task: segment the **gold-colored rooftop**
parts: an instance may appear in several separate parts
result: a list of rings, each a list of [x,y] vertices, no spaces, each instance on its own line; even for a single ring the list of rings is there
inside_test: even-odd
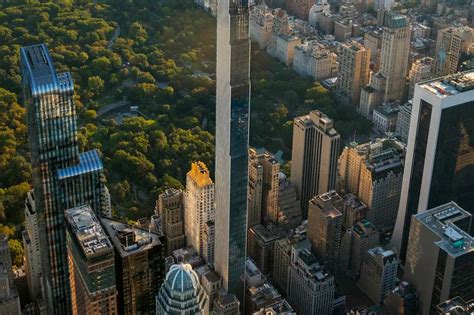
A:
[[[191,166],[191,170],[186,174],[200,187],[203,187],[208,186],[213,184],[213,182],[211,178],[210,177],[209,172],[206,165],[203,162],[199,161],[197,162],[193,162]]]

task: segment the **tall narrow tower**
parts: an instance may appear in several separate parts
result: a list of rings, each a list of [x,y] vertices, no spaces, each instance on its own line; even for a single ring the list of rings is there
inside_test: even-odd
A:
[[[246,249],[247,200],[248,170],[248,141],[250,82],[249,78],[250,66],[250,52],[248,0],[220,0],[218,8],[217,19],[217,94],[216,110],[217,114],[216,125],[216,176],[215,180],[216,202],[216,238],[215,269],[222,276],[224,288],[238,297],[241,302],[244,294],[243,278],[245,271]]]

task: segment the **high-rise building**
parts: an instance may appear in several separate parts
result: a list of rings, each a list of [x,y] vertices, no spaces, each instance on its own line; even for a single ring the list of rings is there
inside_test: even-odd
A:
[[[343,207],[343,200],[338,194],[333,190],[317,196],[309,201],[308,215],[307,236],[312,245],[312,249],[319,261],[324,265],[334,272],[338,271],[339,267],[339,263],[341,236],[341,231],[343,216],[339,210]]]
[[[207,299],[203,290],[199,282],[198,276],[189,264],[179,264],[171,266],[156,298],[156,315],[177,314],[189,314],[204,315],[205,304],[207,303]]]
[[[19,294],[13,280],[12,262],[8,242],[8,238],[5,234],[0,234],[0,314],[21,314],[20,299]]]
[[[474,300],[466,301],[459,297],[455,297],[453,298],[448,300],[444,302],[437,306],[437,310],[439,315],[453,314],[464,315],[471,315],[474,311]]]
[[[471,71],[430,81],[416,86],[413,104],[409,138],[407,150],[400,206],[395,231],[392,238],[393,244],[399,251],[400,260],[404,259],[410,226],[410,220],[412,215],[454,200],[462,207],[472,212],[474,208],[474,146],[474,108],[472,100],[474,99],[474,71]]]
[[[214,183],[210,177],[209,172],[206,166],[203,162],[193,162],[190,170],[187,174],[186,181],[185,208],[185,232],[188,246],[193,246],[199,255],[203,256],[205,246],[214,246],[213,240],[209,238],[210,234],[206,234],[207,223],[215,221],[215,198]],[[214,253],[213,249],[206,249],[206,253]],[[208,257],[212,261],[207,261],[209,264],[213,262],[214,257]],[[205,234],[208,242],[204,243]]]
[[[383,28],[378,26],[370,28],[365,32],[364,37],[364,47],[370,50],[370,55],[371,69],[375,72],[379,71],[380,65],[380,56],[382,44],[382,38]]]
[[[305,233],[299,233],[297,229],[293,235],[276,241],[274,246],[273,277],[274,284],[278,286],[279,290],[287,295],[289,288],[289,270],[291,263],[291,256],[292,248],[301,249],[305,248],[310,250],[311,245],[306,237]]]
[[[365,219],[363,219],[355,224],[349,229],[344,234],[340,250],[341,254],[340,259],[341,269],[345,269],[347,274],[354,279],[358,279],[362,265],[366,258],[368,250],[378,245],[379,243],[379,234],[373,223]]]
[[[419,299],[419,315],[435,314],[438,305],[450,298],[458,296],[466,300],[471,299],[474,295],[474,239],[469,233],[472,229],[473,224],[472,215],[453,202],[445,204],[425,211],[413,216],[411,220],[410,233],[404,271],[404,279],[415,286]]]
[[[246,248],[247,202],[248,176],[248,148],[250,84],[249,80],[250,68],[250,49],[248,0],[221,0],[218,5],[217,24],[217,57],[216,130],[216,204],[217,210],[216,217],[216,236],[219,240],[219,245],[216,249],[214,267],[223,278],[223,287],[243,302],[244,284],[241,278],[245,270]]]
[[[117,314],[121,315],[126,314],[141,314],[152,313],[156,310],[155,302],[155,298],[164,279],[164,244],[161,243],[160,236],[149,229],[144,229],[118,221],[103,217],[100,220],[105,231],[114,247],[116,283],[117,293],[117,304],[118,310]]]
[[[66,239],[66,231],[64,222],[64,210],[82,204],[89,204],[97,214],[109,214],[110,210],[99,153],[94,150],[80,154],[77,135],[76,113],[74,103],[74,85],[70,73],[57,73],[47,49],[45,45],[22,47],[20,52],[21,60],[23,95],[24,106],[27,110],[28,136],[33,174],[33,184],[41,251],[43,284],[49,312],[53,314],[70,313],[71,308]]]
[[[67,225],[67,244],[68,248],[70,280],[72,300],[72,314],[101,314],[106,315],[113,314],[117,314],[117,293],[115,284],[114,249],[93,211],[89,206],[84,205],[69,209],[65,211],[65,217]]]
[[[160,216],[160,217],[165,238],[166,255],[170,255],[175,250],[184,247],[186,243],[184,228],[184,195],[182,191],[176,189],[170,188],[165,190],[162,194],[160,194],[156,203],[155,213]]]
[[[293,247],[291,255],[291,264],[289,270],[289,283],[288,300],[295,308],[298,314],[305,315],[315,315],[313,314],[330,315],[333,311],[333,302],[335,290],[335,286],[334,277],[328,273],[324,269],[308,249],[303,249],[297,250]]]
[[[280,168],[279,164],[271,154],[267,153],[258,154],[254,149],[250,149],[249,152],[249,228],[250,226],[250,218],[251,212],[256,212],[260,203],[261,206],[261,221],[266,222],[271,221],[274,223],[278,223],[278,203],[279,181],[279,172]],[[260,187],[261,184],[261,203],[253,199],[259,197]],[[256,214],[251,215],[255,218],[259,216]],[[259,182],[260,176],[261,178],[260,185]]]
[[[410,100],[402,106],[401,105],[400,110],[398,113],[396,130],[396,134],[400,137],[401,141],[406,144],[408,143],[408,138],[409,134],[412,106],[413,102]]]
[[[247,247],[248,256],[252,258],[258,268],[265,276],[269,276],[273,269],[274,249],[274,245],[276,241],[285,237],[285,233],[275,225],[270,223],[265,226],[260,224],[249,228],[248,235],[248,243]]]
[[[384,27],[381,51],[381,58],[380,73],[386,78],[386,86],[385,90],[384,101],[395,100],[402,100],[403,98],[405,84],[405,80],[407,73],[408,56],[410,49],[410,29],[406,17],[397,14],[391,11],[387,11],[384,15]]]
[[[344,149],[339,159],[339,188],[344,192],[351,192],[357,194],[358,198],[368,207],[367,216],[378,228],[390,228],[394,226],[399,205],[401,188],[403,175],[403,158],[404,144],[393,138],[382,138],[374,141],[359,145],[352,143]]]
[[[463,53],[467,53],[473,39],[474,30],[468,26],[462,27],[450,27],[438,31],[436,44],[435,61],[432,69],[434,76],[438,77],[453,74],[457,72],[460,60]]]
[[[28,287],[30,299],[34,301],[41,296],[41,279],[42,267],[38,226],[37,223],[37,216],[33,191],[33,189],[27,193],[27,197],[25,201],[25,229],[22,233],[23,244],[25,251],[25,263]]]
[[[430,79],[432,75],[432,69],[434,61],[432,57],[424,57],[419,59],[418,59],[413,63],[409,72],[409,84],[408,99],[412,99],[414,95],[415,85],[426,80]]]
[[[369,83],[370,71],[370,49],[365,48],[364,46],[354,41],[355,42],[345,43],[341,44],[338,61],[339,63],[338,78],[336,86],[336,94],[341,101],[346,104],[351,104],[357,107],[359,106],[361,89]]]
[[[312,111],[307,115],[298,117],[294,119],[291,176],[291,180],[295,184],[301,201],[302,213],[303,220],[307,218],[309,200],[315,196],[329,191],[335,188],[337,167],[337,159],[339,154],[340,140],[340,134],[334,129],[332,120],[320,111]]]
[[[378,72],[371,76],[369,87],[362,89],[359,109],[359,113],[370,119],[373,108],[379,105],[383,102],[392,101],[402,101],[404,97],[406,77],[407,73],[408,57],[410,49],[410,28],[407,21],[407,18],[392,11],[385,11],[383,17],[383,30],[381,48],[380,68]]]
[[[309,16],[308,21],[309,24],[316,29],[318,29],[320,19],[323,13],[329,14],[330,12],[330,6],[327,2],[326,0],[319,0],[312,6],[309,12]]]
[[[292,229],[296,228],[300,224],[302,220],[301,215],[301,204],[294,184],[281,172],[279,175],[279,182],[278,205],[278,220],[277,224],[284,230]]]
[[[358,285],[376,305],[382,303],[389,292],[396,287],[398,262],[395,252],[391,250],[385,250],[380,247],[376,247],[369,250],[365,260],[362,265],[360,277]]]
[[[314,39],[313,41],[307,41],[295,47],[293,62],[293,70],[301,76],[307,76],[312,78],[316,81],[324,80],[333,77],[337,71],[337,61],[336,63],[337,56],[323,45]]]

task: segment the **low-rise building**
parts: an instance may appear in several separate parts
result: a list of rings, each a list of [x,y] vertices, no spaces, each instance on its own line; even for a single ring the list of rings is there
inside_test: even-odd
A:
[[[395,132],[396,130],[398,115],[399,110],[400,112],[400,104],[397,102],[388,102],[374,108],[373,112],[372,121],[376,130],[383,134],[390,132]]]
[[[337,69],[336,60],[336,56],[317,41],[312,41],[296,46],[294,56],[293,67],[294,71],[303,76],[308,76],[317,81],[327,79],[333,76]]]

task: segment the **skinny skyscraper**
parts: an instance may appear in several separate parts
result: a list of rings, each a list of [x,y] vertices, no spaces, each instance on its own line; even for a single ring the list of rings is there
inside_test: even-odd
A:
[[[216,202],[216,239],[218,239],[215,256],[215,269],[222,277],[224,288],[236,295],[243,303],[244,285],[243,276],[245,272],[246,247],[248,165],[248,141],[250,86],[250,48],[248,0],[220,0],[217,15],[217,51],[216,136],[216,175],[215,180]]]

